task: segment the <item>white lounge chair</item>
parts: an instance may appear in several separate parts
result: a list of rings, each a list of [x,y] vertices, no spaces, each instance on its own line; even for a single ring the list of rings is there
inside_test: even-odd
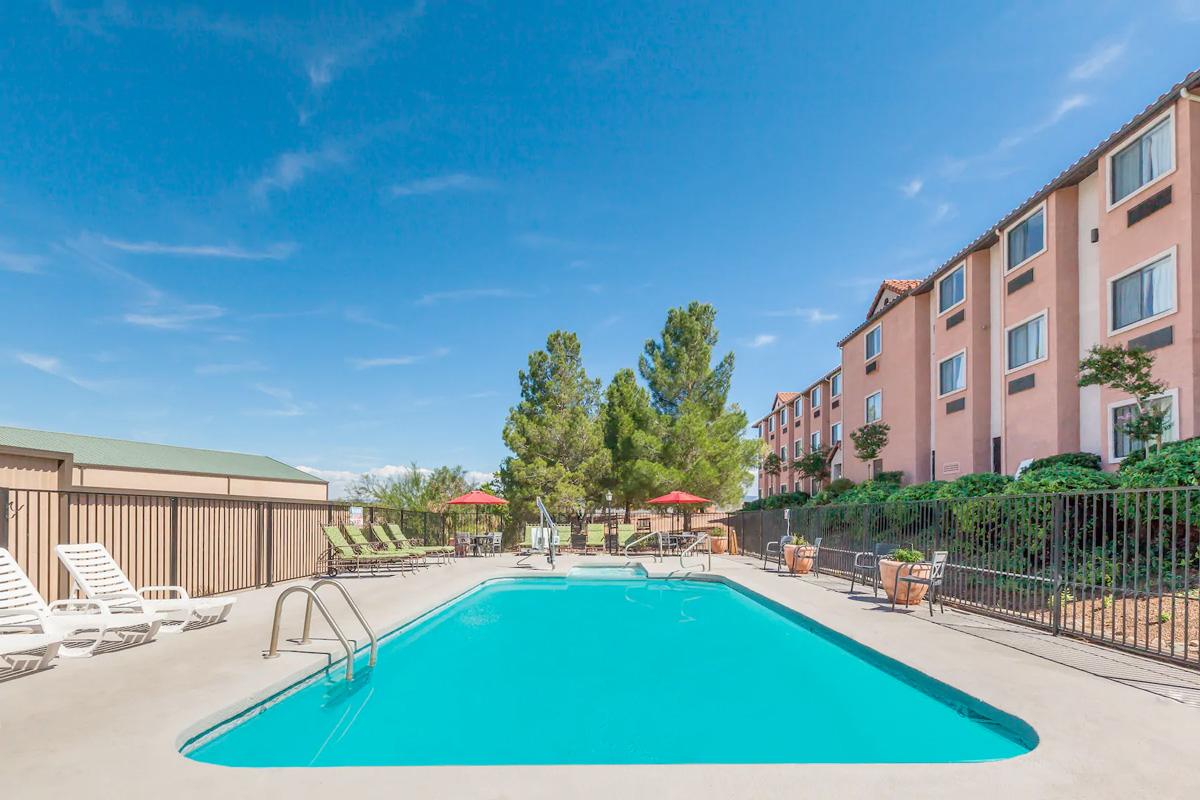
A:
[[[17,647],[21,653],[30,646],[31,636],[48,636],[60,643],[53,648],[63,657],[84,657],[92,655],[100,644],[111,634],[119,644],[140,644],[153,638],[162,623],[151,614],[111,614],[102,603],[91,600],[60,600],[48,605],[7,549],[0,548],[0,638],[7,647]]]
[[[218,623],[226,617],[237,598],[227,597],[191,598],[182,586],[149,586],[135,590],[128,578],[102,544],[67,544],[56,546],[55,552],[70,574],[74,587],[88,599],[99,601],[113,614],[147,612],[155,614],[163,623],[162,633],[180,633],[190,624],[205,625]],[[146,594],[160,592],[176,595],[165,599],[146,598]]]
[[[63,638],[57,634],[0,633],[0,673],[15,673],[40,670],[46,668],[51,660],[58,654]]]

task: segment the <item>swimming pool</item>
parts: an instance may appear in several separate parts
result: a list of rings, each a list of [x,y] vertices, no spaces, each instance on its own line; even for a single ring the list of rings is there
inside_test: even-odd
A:
[[[365,655],[354,682],[341,681],[341,669],[310,681],[191,741],[183,752],[201,762],[237,767],[550,764],[974,762],[1014,757],[1033,749],[1037,737],[1025,723],[730,583],[710,580],[644,579],[581,580],[559,577],[492,580],[383,640],[374,670],[366,670]]]

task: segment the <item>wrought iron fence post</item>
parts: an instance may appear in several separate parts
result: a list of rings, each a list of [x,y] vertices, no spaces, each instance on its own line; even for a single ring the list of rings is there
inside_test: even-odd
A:
[[[274,502],[267,502],[264,509],[266,517],[265,524],[265,530],[266,542],[265,551],[266,555],[265,560],[265,585],[268,587],[273,586],[274,531],[273,521],[274,515]]]
[[[1052,529],[1051,556],[1053,575],[1052,623],[1052,633],[1056,636],[1061,632],[1063,588],[1064,578],[1062,566],[1063,556],[1064,511],[1062,494],[1057,494],[1053,496],[1052,507]]]
[[[169,576],[168,585],[179,585],[179,562],[180,558],[179,547],[179,497],[171,497],[170,502],[170,535]]]

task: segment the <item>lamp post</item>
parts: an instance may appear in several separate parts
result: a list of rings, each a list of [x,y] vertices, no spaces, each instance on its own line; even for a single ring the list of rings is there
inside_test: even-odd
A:
[[[610,532],[610,536],[614,533],[613,528],[613,522],[612,505],[613,495],[610,489],[605,495],[607,506],[608,519]]]

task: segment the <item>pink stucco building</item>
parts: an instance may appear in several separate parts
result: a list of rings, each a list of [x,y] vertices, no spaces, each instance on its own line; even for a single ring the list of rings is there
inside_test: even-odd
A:
[[[1117,430],[1116,421],[1132,400],[1108,389],[1077,387],[1079,358],[1094,344],[1119,342],[1141,346],[1156,357],[1155,373],[1169,388],[1158,402],[1169,407],[1173,423],[1170,439],[1200,435],[1200,354],[1197,350],[1198,292],[1194,277],[1200,222],[1200,73],[1193,73],[921,281],[884,281],[862,322],[839,342],[842,364],[801,393],[800,431],[787,441],[790,455],[808,451],[812,430],[828,442],[833,415],[810,406],[812,391],[828,399],[832,375],[839,375],[838,422],[844,418],[846,447],[834,453],[845,476],[860,482],[877,470],[903,471],[906,484],[988,470],[1011,474],[1028,459],[1081,450],[1099,454],[1106,468],[1113,468],[1136,446]],[[856,460],[848,433],[875,418],[891,426],[890,442],[874,464]],[[776,493],[783,485],[759,476],[760,495]],[[764,437],[769,415],[756,423]]]

